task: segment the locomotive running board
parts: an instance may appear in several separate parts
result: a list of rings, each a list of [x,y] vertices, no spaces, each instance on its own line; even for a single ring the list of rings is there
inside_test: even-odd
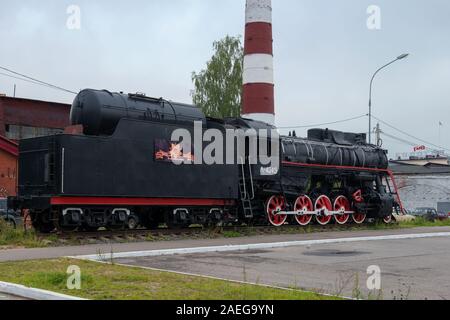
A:
[[[160,198],[123,198],[101,197],[52,197],[50,201],[50,205],[73,205],[84,206],[88,205],[99,206],[171,206],[229,206],[235,205],[235,200],[213,199],[204,199]]]

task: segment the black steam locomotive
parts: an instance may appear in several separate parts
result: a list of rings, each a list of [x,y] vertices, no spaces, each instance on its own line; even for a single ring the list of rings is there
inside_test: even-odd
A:
[[[112,93],[108,91],[84,90],[75,98],[70,115],[72,126],[63,134],[25,140],[20,142],[18,196],[9,199],[10,205],[29,214],[35,228],[42,232],[56,230],[96,230],[101,227],[116,229],[144,227],[155,228],[162,224],[172,227],[186,227],[193,224],[210,225],[245,224],[281,226],[289,222],[305,226],[312,222],[325,225],[333,221],[339,224],[353,223],[362,224],[368,219],[381,219],[389,223],[394,209],[401,210],[401,205],[391,173],[387,170],[388,162],[385,151],[375,146],[367,144],[365,135],[317,129],[310,130],[307,139],[292,136],[279,138],[278,167],[268,166],[260,161],[253,161],[248,147],[235,164],[225,161],[211,164],[195,163],[199,153],[209,145],[203,140],[199,148],[188,150],[181,148],[181,142],[172,140],[174,130],[182,129],[194,136],[199,133],[194,124],[200,125],[200,134],[211,129],[225,134],[230,130],[236,130],[245,136],[244,141],[247,148],[250,136],[247,132],[274,131],[273,127],[264,123],[238,118],[221,120],[208,118],[196,107],[148,97],[143,94]],[[231,143],[236,147],[240,136],[234,136]]]

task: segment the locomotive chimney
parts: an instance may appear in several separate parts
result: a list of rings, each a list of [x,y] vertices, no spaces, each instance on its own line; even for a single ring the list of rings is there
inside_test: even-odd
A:
[[[269,124],[274,125],[275,121],[274,98],[273,56],[272,21],[272,11],[271,0],[246,0],[246,21],[245,34],[244,55],[243,87],[242,108],[242,117],[264,122]]]

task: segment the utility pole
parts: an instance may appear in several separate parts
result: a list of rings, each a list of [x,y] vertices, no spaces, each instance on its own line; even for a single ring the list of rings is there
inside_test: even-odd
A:
[[[377,146],[380,147],[382,146],[383,142],[381,138],[381,135],[382,131],[380,127],[380,123],[377,123],[377,125],[375,129],[376,140],[377,142]]]
[[[13,96],[15,99],[16,95],[16,84],[14,84],[14,91]]]

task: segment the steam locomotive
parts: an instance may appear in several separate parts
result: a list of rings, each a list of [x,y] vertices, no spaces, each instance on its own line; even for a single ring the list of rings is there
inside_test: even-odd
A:
[[[186,227],[193,224],[210,225],[244,224],[281,226],[289,223],[305,226],[311,223],[326,225],[333,222],[340,224],[352,223],[361,224],[368,220],[380,219],[386,222],[391,222],[393,210],[401,210],[401,202],[396,192],[395,182],[388,168],[387,151],[366,143],[366,135],[318,129],[309,130],[307,139],[293,135],[278,137],[279,148],[269,151],[280,160],[277,168],[253,159],[248,147],[236,162],[225,162],[226,155],[215,155],[225,161],[210,164],[193,162],[208,145],[205,140],[194,150],[181,147],[181,141],[173,141],[173,131],[181,129],[195,136],[200,127],[200,134],[210,130],[225,134],[231,129],[240,132],[247,148],[251,135],[247,132],[273,132],[276,128],[264,123],[242,118],[214,119],[206,117],[199,108],[139,94],[127,94],[88,89],[80,92],[74,100],[70,116],[72,126],[63,134],[22,140],[19,149],[18,195],[9,199],[10,206],[28,213],[35,228],[41,232],[60,230],[134,229],[140,227],[152,229],[164,224],[171,228]],[[225,140],[236,147],[240,135]],[[264,139],[275,139],[270,135]]]

